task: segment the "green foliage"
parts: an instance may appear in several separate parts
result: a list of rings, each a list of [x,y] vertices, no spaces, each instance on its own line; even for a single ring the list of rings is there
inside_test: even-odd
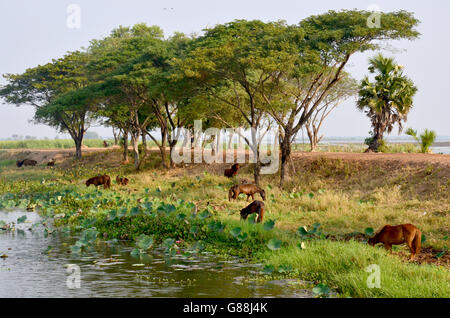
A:
[[[275,221],[273,220],[269,220],[265,222],[263,226],[264,229],[267,230],[271,230],[273,229],[275,225]]]
[[[428,153],[430,152],[430,148],[433,144],[436,138],[436,134],[435,131],[426,129],[425,130],[420,136],[420,137],[421,138],[417,137],[417,131],[412,129],[413,128],[408,128],[406,132],[407,135],[411,136],[419,143],[421,150],[422,153]]]
[[[361,81],[357,106],[361,111],[365,111],[371,122],[373,129],[372,138],[365,141],[369,143],[369,150],[378,151],[385,132],[390,133],[396,123],[399,125],[399,133],[402,129],[402,123],[407,120],[407,116],[413,104],[413,98],[417,91],[412,81],[403,74],[403,66],[398,65],[393,58],[388,58],[379,54],[369,60],[369,72],[375,75],[375,81],[371,82],[367,76]]]
[[[27,217],[26,215],[23,216],[18,218],[17,221],[18,224],[23,223],[26,221]]]
[[[267,244],[267,246],[270,250],[274,251],[280,249],[282,244],[282,241],[276,238],[272,238]]]
[[[312,229],[308,231],[307,227],[305,226],[299,227],[297,231],[301,238],[304,239],[323,239],[325,238],[325,234],[318,230],[321,226],[322,225],[318,223],[314,223]]]
[[[330,294],[331,290],[327,285],[320,283],[322,284],[319,284],[313,288],[313,292],[317,295],[320,296],[324,296]]]

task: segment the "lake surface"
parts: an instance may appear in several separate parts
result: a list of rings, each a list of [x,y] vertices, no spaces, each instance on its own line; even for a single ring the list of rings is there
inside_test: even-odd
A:
[[[322,145],[339,145],[356,144],[363,145],[366,137],[361,136],[347,137],[327,137],[325,136],[319,144]],[[450,154],[450,136],[437,136],[435,141],[432,147],[430,148],[434,154]],[[418,144],[411,136],[399,136],[391,135],[385,137],[386,142],[394,144],[408,143],[413,144]],[[304,143],[309,144],[309,140],[306,134],[302,137],[301,133],[296,137],[295,142],[300,143]]]
[[[161,248],[153,250],[143,257],[136,257],[129,255],[133,247],[126,242],[101,242],[91,251],[78,256],[69,252],[76,239],[64,234],[44,236],[43,231],[38,229],[29,231],[33,222],[40,221],[36,212],[0,212],[0,219],[7,223],[16,222],[19,217],[27,215],[26,223],[16,224],[16,231],[0,231],[0,255],[7,254],[7,258],[0,258],[0,297],[156,297],[185,297],[189,298],[206,297],[313,297],[312,292],[303,288],[300,281],[290,280],[258,282],[250,277],[257,278],[261,270],[261,265],[244,263],[239,259],[224,260],[213,255],[204,253],[189,257],[179,255],[168,257]],[[76,280],[78,267],[80,280]],[[52,251],[46,254],[49,245]]]

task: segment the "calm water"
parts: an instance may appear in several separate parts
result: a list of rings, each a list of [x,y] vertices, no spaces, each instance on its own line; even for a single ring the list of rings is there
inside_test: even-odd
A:
[[[322,145],[335,145],[358,144],[363,145],[366,137],[361,136],[347,137],[326,137],[326,135],[320,143]],[[434,145],[430,148],[434,154],[450,154],[450,136],[437,136]],[[388,143],[405,143],[418,144],[412,137],[408,136],[400,136],[390,135],[385,138]],[[301,132],[295,140],[297,143],[301,143],[305,142],[307,144],[310,142],[306,134],[302,137]]]
[[[294,280],[274,281],[259,283],[246,279],[257,275],[261,270],[261,266],[243,263],[236,259],[225,261],[206,253],[187,258],[182,256],[167,257],[162,250],[154,250],[144,258],[136,258],[129,255],[133,247],[123,243],[115,244],[101,243],[91,252],[76,256],[68,252],[75,239],[68,236],[59,235],[55,237],[51,235],[45,238],[41,230],[28,231],[32,223],[40,218],[35,212],[0,212],[0,219],[8,223],[13,222],[23,215],[27,215],[28,223],[18,224],[15,232],[0,232],[0,255],[7,254],[8,258],[0,259],[0,297],[312,297],[311,291],[303,289],[300,282]],[[81,273],[80,288],[71,289],[66,285],[71,273],[67,272],[67,264],[78,264]],[[49,245],[53,248],[49,255],[45,253]]]

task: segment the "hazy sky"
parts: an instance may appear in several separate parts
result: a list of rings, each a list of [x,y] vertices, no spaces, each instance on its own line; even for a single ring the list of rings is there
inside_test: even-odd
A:
[[[22,73],[26,68],[46,63],[55,58],[61,57],[66,52],[88,46],[89,40],[106,36],[113,29],[120,25],[129,26],[139,22],[144,22],[150,25],[158,25],[169,35],[176,31],[187,33],[199,33],[204,27],[239,19],[259,19],[264,21],[283,20],[293,24],[313,14],[319,14],[331,9],[366,9],[374,3],[384,12],[403,9],[414,13],[421,23],[418,29],[422,34],[420,39],[412,42],[406,41],[391,43],[396,52],[383,52],[395,57],[400,64],[405,65],[405,72],[415,83],[419,89],[415,99],[415,105],[409,116],[406,126],[421,130],[428,128],[434,129],[440,135],[450,135],[449,119],[450,115],[450,106],[448,101],[450,65],[449,53],[450,49],[450,2],[446,0],[420,1],[416,0],[376,1],[352,0],[341,1],[321,0],[308,1],[292,0],[228,0],[224,1],[202,0],[171,0],[159,1],[129,0],[125,1],[109,0],[74,0],[70,1],[58,0],[25,1],[21,0],[0,0],[0,28],[1,32],[0,63],[0,74],[9,73]],[[0,138],[6,138],[14,134],[55,137],[56,133],[54,129],[41,125],[35,125],[29,122],[34,112],[31,106],[18,107],[0,104]],[[370,123],[364,114],[356,110],[354,100],[349,100],[334,112],[323,126],[323,133],[327,136],[366,136],[370,128]],[[352,57],[347,70],[359,81],[367,72],[367,59],[376,53],[372,52],[364,55],[360,54]],[[66,10],[70,4],[77,4],[81,10],[81,21],[80,28],[69,28],[66,23],[69,15]],[[110,130],[94,126],[93,130],[104,136],[111,136]],[[6,83],[1,79],[0,84]]]

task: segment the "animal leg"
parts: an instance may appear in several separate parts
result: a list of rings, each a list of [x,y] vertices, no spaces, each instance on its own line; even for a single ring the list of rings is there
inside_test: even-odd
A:
[[[260,208],[258,212],[258,215],[257,222],[260,223],[263,221],[264,213],[264,208]]]
[[[384,243],[384,245],[385,249],[392,253],[392,245],[388,243]]]

